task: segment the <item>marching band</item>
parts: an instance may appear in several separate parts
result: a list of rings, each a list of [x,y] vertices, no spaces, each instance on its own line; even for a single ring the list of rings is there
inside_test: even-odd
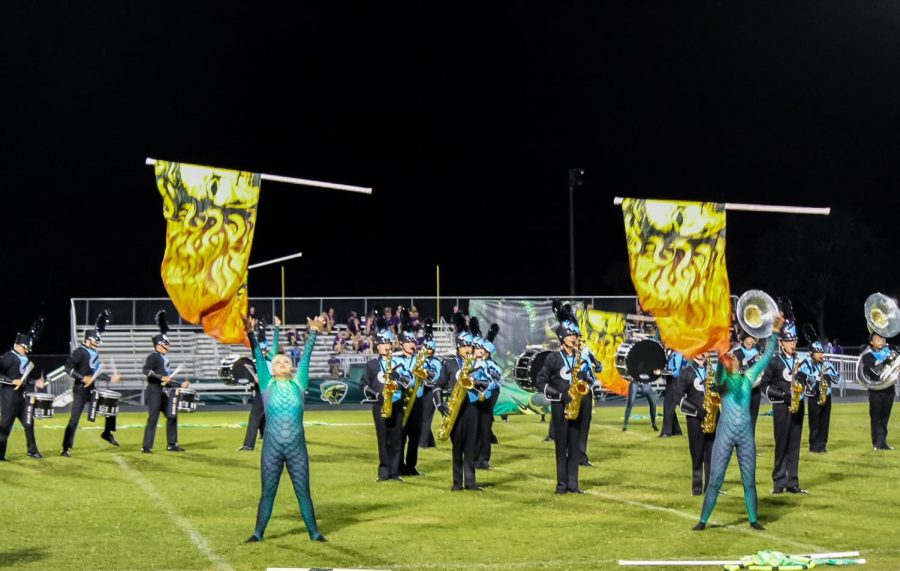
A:
[[[704,497],[701,518],[694,530],[703,530],[717,500],[732,451],[737,452],[750,526],[758,530],[756,486],[756,425],[762,393],[772,405],[774,445],[773,493],[808,494],[799,483],[800,441],[808,408],[810,453],[827,453],[833,389],[842,379],[837,367],[826,359],[825,347],[810,325],[804,328],[808,351],[804,356],[797,352],[797,327],[786,298],[777,304],[764,293],[753,289],[738,300],[736,315],[744,331],[737,346],[721,355],[709,351],[685,360],[679,353],[669,352],[666,365],[641,374],[630,370],[626,361],[633,344],[629,340],[617,369],[632,382],[629,394],[648,376],[666,377],[664,436],[680,436],[676,408],[686,417],[692,472],[692,495]],[[404,476],[422,476],[418,468],[419,450],[436,446],[432,423],[435,410],[442,414],[436,440],[452,440],[451,490],[481,491],[475,470],[491,470],[494,411],[503,387],[503,369],[494,359],[500,327],[493,323],[483,337],[478,318],[454,314],[456,354],[443,360],[437,358],[432,320],[425,320],[422,339],[407,310],[401,310],[398,336],[388,324],[379,306],[375,308],[375,338],[377,356],[366,363],[361,385],[373,417],[378,454],[377,481],[402,480]],[[588,459],[588,436],[602,364],[587,347],[575,312],[568,304],[553,302],[558,348],[537,353],[526,349],[524,389],[538,392],[549,405],[551,432],[554,436],[557,494],[582,494],[578,467],[592,465]],[[900,356],[886,341],[900,332],[900,311],[893,299],[875,293],[865,304],[870,343],[858,359],[857,376],[868,392],[872,447],[877,451],[892,450],[887,441],[887,428],[900,369]],[[29,354],[44,325],[42,318],[25,334],[18,334],[11,350],[0,357],[0,461],[6,461],[7,441],[16,418],[24,426],[28,457],[40,459],[32,419],[42,417],[28,388],[43,389],[43,374],[33,375]],[[98,414],[106,418],[102,438],[115,446],[117,393],[96,388],[95,383],[103,367],[98,351],[110,314],[104,311],[65,364],[72,380],[71,414],[62,445],[62,456],[70,456],[80,416],[87,405],[91,422]],[[177,441],[177,411],[192,410],[187,380],[178,385],[167,354],[171,346],[164,310],[157,313],[158,334],[151,337],[154,349],[144,363],[148,415],[141,451],[151,453],[160,412],[166,417],[167,451],[184,451]],[[255,373],[241,373],[249,384],[260,378],[286,380],[293,376],[288,358],[276,372],[270,362],[278,351],[266,343],[264,323],[259,331],[247,322],[255,357]],[[325,540],[317,530],[308,487],[308,459],[292,468],[306,474],[306,483],[295,488],[313,539]],[[274,496],[265,490],[253,541],[261,541]],[[254,385],[260,410],[259,419],[241,450],[252,450],[265,410],[262,385]],[[288,460],[270,451],[275,472]],[[301,430],[299,440],[286,443],[306,452]],[[308,340],[303,362],[307,368],[312,345]],[[651,400],[652,426],[656,427],[655,411]],[[110,380],[117,383],[119,375],[113,370]],[[272,447],[280,446],[272,431]],[[402,350],[392,351],[397,340]]]

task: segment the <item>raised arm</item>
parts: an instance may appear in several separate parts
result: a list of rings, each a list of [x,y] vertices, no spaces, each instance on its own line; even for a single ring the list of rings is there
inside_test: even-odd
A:
[[[299,384],[302,391],[307,391],[309,383],[309,365],[312,353],[318,333],[322,331],[324,327],[324,321],[320,316],[315,319],[307,319],[308,329],[308,333],[306,341],[304,345],[303,354],[296,374],[295,379]]]
[[[745,376],[752,381],[765,370],[773,356],[778,345],[778,341],[779,337],[777,332],[773,332],[771,336],[768,339],[766,345],[766,349],[761,358],[745,372]]]

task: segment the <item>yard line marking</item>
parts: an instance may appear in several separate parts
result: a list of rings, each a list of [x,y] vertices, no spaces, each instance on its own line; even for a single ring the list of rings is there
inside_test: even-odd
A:
[[[221,571],[234,571],[233,567],[212,549],[203,535],[185,518],[178,513],[158,492],[155,487],[136,470],[131,467],[121,456],[115,454],[114,459],[130,478],[134,482],[155,502],[156,506],[166,513],[187,535],[198,551],[212,563],[215,568]]]
[[[666,513],[696,522],[699,518],[698,514],[690,513],[675,509],[623,498],[612,494],[586,489],[584,493],[594,496],[647,510]],[[817,551],[827,551],[827,548],[796,541],[764,531],[753,530],[749,528],[738,527],[733,525],[722,525],[713,520],[709,523],[720,525],[722,529],[729,531],[735,531],[792,545],[804,550]],[[555,480],[521,472],[514,472],[519,475],[524,475],[529,478],[553,484]],[[494,471],[509,473],[514,473],[510,470],[494,467]]]

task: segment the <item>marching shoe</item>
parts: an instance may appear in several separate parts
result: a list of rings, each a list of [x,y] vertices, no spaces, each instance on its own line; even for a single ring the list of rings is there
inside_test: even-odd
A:
[[[691,529],[694,531],[700,531],[705,530],[706,526],[703,522],[699,522]]]
[[[795,494],[806,494],[810,493],[808,491],[797,486],[793,486],[791,487],[787,487],[786,490],[788,493]]]
[[[141,448],[141,452],[145,454],[151,454],[153,453],[152,449],[145,448]]]
[[[63,448],[62,453],[61,451],[61,456],[67,457],[71,457],[70,448]]]
[[[28,452],[27,455],[28,457],[36,459],[43,459],[43,455],[38,451],[34,451],[36,452]]]
[[[749,524],[752,529],[759,530],[761,531],[766,529],[763,526],[757,522],[750,522],[750,524]]]
[[[186,450],[180,446],[176,444],[177,445],[168,445],[166,449],[167,451],[174,452],[182,452]]]
[[[327,538],[324,535],[318,534],[316,537],[312,538],[313,541],[324,542],[328,542]]]
[[[785,488],[781,487],[774,487],[771,492],[771,494],[780,494],[785,492]]]
[[[453,485],[450,490],[453,491],[461,491],[463,490],[462,486],[458,485]]]
[[[479,486],[475,485],[476,486],[466,486],[465,489],[469,491],[476,491],[480,492],[483,491],[483,488]]]
[[[119,443],[115,438],[112,433],[106,432],[105,432],[101,434],[101,438],[109,443],[114,446],[119,446]]]
[[[241,447],[236,450],[238,451],[253,451],[254,449],[254,447],[250,447],[245,445],[246,446],[241,446]]]
[[[573,490],[569,490],[569,493],[578,494],[583,494],[585,493],[581,488],[577,488]]]

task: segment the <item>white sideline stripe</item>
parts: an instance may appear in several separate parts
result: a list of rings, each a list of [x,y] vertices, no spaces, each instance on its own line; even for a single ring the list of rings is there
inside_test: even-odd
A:
[[[587,489],[584,494],[593,495],[608,500],[648,510],[666,513],[695,522],[699,520],[699,515],[695,513],[690,513],[674,509],[633,500],[625,499],[618,496]],[[722,525],[712,519],[709,523],[715,524],[728,531],[734,531],[759,537],[763,537],[771,541],[795,546],[805,550],[824,552],[827,548],[792,540],[763,531],[729,525]],[[555,483],[551,479],[520,472],[515,473],[529,478],[549,483]],[[496,471],[508,473],[512,472],[502,468],[492,468]]]
[[[212,550],[204,536],[195,528],[191,525],[189,521],[176,512],[174,508],[161,496],[152,484],[148,481],[136,470],[130,467],[121,456],[115,455],[114,458],[117,464],[126,472],[130,479],[138,485],[156,504],[162,510],[185,532],[190,540],[202,555],[208,559],[216,569],[223,571],[235,571],[221,556]]]

